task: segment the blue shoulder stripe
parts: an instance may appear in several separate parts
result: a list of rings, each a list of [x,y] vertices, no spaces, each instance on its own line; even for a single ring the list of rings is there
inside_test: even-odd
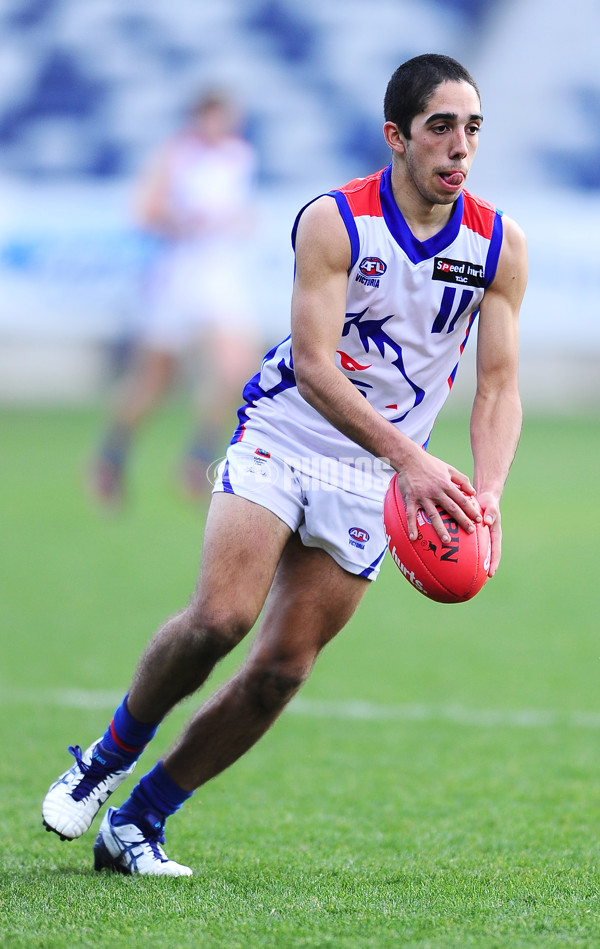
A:
[[[341,191],[334,190],[323,194],[333,197],[336,201],[337,206],[348,233],[351,245],[351,261],[349,271],[354,266],[358,258],[359,250],[359,241],[358,232],[354,218],[345,195]],[[313,199],[301,208],[297,215],[292,229],[291,238],[292,246],[294,250],[298,225],[301,216],[308,206],[320,197],[325,195],[318,195]]]
[[[485,265],[485,287],[489,286],[495,278],[503,239],[503,231],[502,212],[496,209],[491,238]]]

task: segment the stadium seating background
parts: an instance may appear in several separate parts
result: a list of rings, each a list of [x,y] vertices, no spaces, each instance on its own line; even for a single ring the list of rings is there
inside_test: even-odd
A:
[[[153,147],[176,126],[195,93],[207,84],[224,84],[241,98],[247,118],[246,130],[260,153],[260,230],[256,248],[256,288],[268,336],[285,333],[292,262],[288,235],[297,207],[317,193],[388,162],[381,136],[381,102],[388,77],[399,62],[422,51],[441,51],[456,56],[470,68],[480,84],[486,117],[480,151],[469,185],[516,218],[529,233],[532,273],[523,318],[523,344],[538,386],[569,357],[584,399],[596,397],[594,361],[600,348],[600,270],[596,262],[600,196],[600,62],[597,54],[600,8],[591,0],[571,0],[568,10],[553,0],[288,0],[90,0],[2,0],[0,10],[0,398],[81,397],[94,393],[102,382],[101,348],[132,328],[138,318],[134,281],[145,247],[132,229],[129,207],[132,180]]]

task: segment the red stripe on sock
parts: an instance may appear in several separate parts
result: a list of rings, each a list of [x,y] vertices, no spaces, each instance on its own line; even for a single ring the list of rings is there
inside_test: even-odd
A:
[[[122,741],[121,741],[116,732],[114,726],[114,719],[110,724],[111,735],[115,743],[119,748],[128,753],[137,753],[142,751],[146,746],[144,745],[137,747],[132,747],[127,745]]]

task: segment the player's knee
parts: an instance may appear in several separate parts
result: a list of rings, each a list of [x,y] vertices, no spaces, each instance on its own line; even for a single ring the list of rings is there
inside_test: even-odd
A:
[[[236,611],[226,610],[215,611],[204,610],[200,611],[190,611],[189,620],[189,630],[195,638],[198,646],[204,653],[208,651],[217,658],[224,656],[234,648],[245,636],[249,631],[251,624],[245,617]]]
[[[243,677],[245,688],[250,694],[255,704],[261,711],[272,712],[282,709],[291,699],[301,686],[308,676],[308,671],[298,666],[273,665],[269,667],[258,667],[248,670]]]

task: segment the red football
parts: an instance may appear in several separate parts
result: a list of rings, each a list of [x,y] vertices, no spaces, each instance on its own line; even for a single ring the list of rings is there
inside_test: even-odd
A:
[[[414,541],[409,540],[405,503],[399,488],[398,479],[395,474],[389,483],[384,502],[383,516],[389,551],[400,571],[413,587],[429,598],[442,603],[458,603],[471,599],[480,591],[487,579],[491,553],[490,534],[489,528],[481,522],[475,525],[476,530],[469,534],[438,506],[451,539],[449,543],[443,544],[423,511],[419,510],[417,516],[418,538]]]

